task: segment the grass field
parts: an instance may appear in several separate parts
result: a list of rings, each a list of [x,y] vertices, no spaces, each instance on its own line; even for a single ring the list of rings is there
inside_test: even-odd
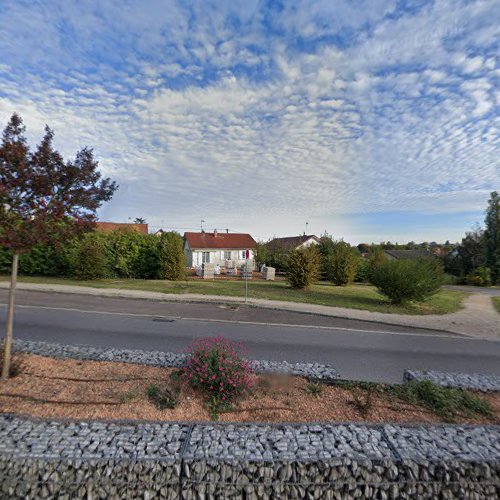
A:
[[[370,285],[356,284],[343,287],[337,287],[327,283],[317,283],[309,291],[294,290],[283,281],[269,282],[257,280],[249,281],[248,289],[250,298],[308,303],[322,305],[367,310],[377,312],[418,315],[451,313],[461,309],[462,300],[467,294],[459,291],[443,290],[425,302],[402,305],[393,305],[384,297],[377,292],[376,288]],[[98,288],[113,288],[133,290],[144,290],[164,293],[179,294],[191,293],[220,296],[243,297],[244,291],[244,282],[240,280],[230,280],[218,279],[213,281],[194,279],[178,282],[158,280],[142,280],[108,279],[87,281],[59,278],[20,276],[19,281],[24,282],[86,286]],[[0,276],[0,280],[5,281],[9,276]]]
[[[500,297],[492,297],[493,304],[496,310],[500,313]]]

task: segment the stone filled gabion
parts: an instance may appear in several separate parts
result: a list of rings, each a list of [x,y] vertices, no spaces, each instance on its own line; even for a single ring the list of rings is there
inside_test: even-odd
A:
[[[72,345],[15,339],[13,347],[15,351],[36,354],[55,358],[121,362],[179,368],[186,364],[187,355],[170,352],[136,350],[126,349],[104,348],[80,345]],[[301,376],[324,380],[333,380],[339,378],[338,372],[331,366],[318,363],[290,363],[283,361],[254,360],[252,363],[257,373],[277,373]]]
[[[425,426],[338,424],[308,424],[294,425],[135,423],[37,421],[12,416],[0,416],[0,498],[101,498],[242,499],[293,498],[343,499],[360,498],[449,498],[498,499],[500,492],[500,428],[493,426]]]
[[[471,374],[447,372],[427,371],[405,370],[404,375],[404,381],[408,382],[413,380],[420,381],[427,380],[441,386],[453,388],[459,388],[471,390],[475,390],[485,392],[500,391],[500,375]]]

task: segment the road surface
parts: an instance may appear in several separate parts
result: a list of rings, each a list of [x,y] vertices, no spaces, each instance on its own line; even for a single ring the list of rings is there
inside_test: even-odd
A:
[[[18,338],[94,346],[182,352],[194,337],[220,335],[245,343],[249,356],[257,359],[286,360],[292,362],[318,362],[332,364],[344,378],[385,382],[401,382],[404,368],[500,374],[500,342],[468,338],[447,333],[298,313],[258,309],[242,306],[220,306],[213,304],[176,303],[41,292],[18,291],[14,333]],[[5,321],[7,290],[0,290],[0,321]]]

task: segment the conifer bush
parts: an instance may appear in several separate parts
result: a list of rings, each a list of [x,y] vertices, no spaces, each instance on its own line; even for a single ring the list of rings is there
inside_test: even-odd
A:
[[[379,292],[386,296],[395,304],[400,304],[412,301],[423,301],[438,292],[443,281],[443,273],[439,261],[429,258],[414,260],[396,260],[388,261],[380,265],[374,270],[373,281]]]
[[[328,280],[338,286],[342,286],[354,281],[360,262],[361,258],[358,251],[347,243],[343,241],[334,242],[331,249],[325,260],[325,269]]]
[[[311,246],[306,248],[292,251],[289,255],[287,267],[287,281],[293,288],[300,289],[307,289],[319,278],[321,266],[321,261],[319,251],[313,246]]]

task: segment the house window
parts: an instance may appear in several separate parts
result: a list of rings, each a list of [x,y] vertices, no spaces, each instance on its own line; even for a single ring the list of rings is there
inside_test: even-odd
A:
[[[242,251],[241,252],[241,259],[245,259],[246,257],[246,251],[244,250]]]
[[[231,251],[224,251],[224,259],[227,260],[231,260]]]
[[[210,252],[202,252],[202,262],[205,263],[210,263]]]

